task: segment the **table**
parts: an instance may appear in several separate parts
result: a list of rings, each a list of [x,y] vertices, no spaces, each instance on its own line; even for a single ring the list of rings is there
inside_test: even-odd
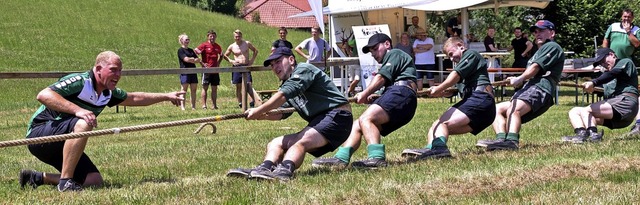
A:
[[[599,72],[599,70],[589,69],[563,69],[562,73],[572,74],[576,74],[575,76],[574,79],[575,84],[578,84],[578,76],[577,74],[582,73],[590,73]],[[578,87],[576,87],[575,90],[575,102],[577,106],[578,104],[578,97],[579,93],[578,91]]]
[[[483,57],[487,59],[487,67],[490,68],[498,68],[501,66],[499,65],[495,65],[496,59],[499,59],[509,55],[511,54],[508,52],[480,52],[480,53]],[[494,82],[495,76],[495,74],[490,72],[488,76],[491,82]],[[501,74],[501,72],[499,70],[497,74]]]

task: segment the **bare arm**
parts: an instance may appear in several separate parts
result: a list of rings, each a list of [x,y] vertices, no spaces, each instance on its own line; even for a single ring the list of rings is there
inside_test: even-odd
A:
[[[302,56],[307,59],[310,57],[303,52],[301,47],[299,46],[298,45],[295,49],[296,52],[301,56]]]
[[[248,47],[252,52],[252,56],[250,62],[249,60],[248,65],[253,65],[254,62],[257,56],[258,52],[258,50],[248,41],[247,40]]]
[[[495,47],[494,48],[494,44],[489,44],[489,48],[490,50],[495,52],[495,51],[499,50]]]
[[[609,46],[609,42],[606,38],[603,40],[602,47],[604,48],[608,48]]]
[[[634,33],[629,32],[628,36],[629,36],[628,38],[631,44],[636,48],[638,48],[640,45],[640,40],[634,35],[632,34]]]
[[[526,42],[526,46],[527,46],[525,50],[525,51],[520,55],[524,57],[525,56],[530,52],[533,47],[533,44],[529,41]]]
[[[223,59],[232,64],[233,65],[234,65],[234,61],[233,63],[232,61],[229,57],[229,56],[232,52],[232,45],[230,45],[225,52],[223,56]]]
[[[165,101],[171,101],[175,106],[179,105],[180,101],[185,99],[183,98],[185,91],[179,91],[181,92],[161,93],[155,93],[135,92],[127,93],[127,97],[124,101],[120,103],[120,105],[129,106],[145,106]]]
[[[386,80],[382,75],[378,74],[377,74],[372,81],[367,87],[365,90],[360,93],[359,92],[356,96],[356,102],[362,104],[362,103],[366,103],[370,101],[369,96],[381,88],[384,84]]]
[[[48,108],[60,112],[65,113],[72,114],[81,119],[85,121],[89,126],[93,127],[97,127],[97,122],[96,117],[94,113],[79,106],[67,100],[59,94],[49,88],[45,88],[36,96],[37,100]]]
[[[273,109],[275,109],[282,105],[286,102],[286,99],[284,95],[281,91],[277,91],[267,102],[263,103],[260,107],[250,109],[244,112],[246,113],[247,115],[246,119],[251,120],[278,120],[282,119],[282,114],[276,114],[266,115],[265,113]]]

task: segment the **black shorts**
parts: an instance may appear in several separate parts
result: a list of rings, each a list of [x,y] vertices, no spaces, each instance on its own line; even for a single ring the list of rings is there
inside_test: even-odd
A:
[[[422,80],[424,76],[426,76],[428,80],[433,80],[435,75],[434,76],[434,72],[426,72],[423,70],[432,71],[437,71],[435,64],[429,64],[421,65],[415,64],[416,68],[418,71],[416,72],[416,76],[418,80]]]
[[[349,136],[353,123],[353,117],[351,112],[345,110],[337,109],[333,109],[333,110],[320,114],[311,121],[307,126],[313,128],[319,132],[329,143],[322,147],[317,148],[315,151],[310,152],[310,154],[316,157],[319,157],[327,153],[332,152],[345,142]]]
[[[202,80],[202,84],[205,85],[217,86],[220,85],[220,78],[219,73],[203,73]]]
[[[525,114],[521,118],[521,124],[524,124],[532,120],[546,112],[554,103],[553,97],[551,94],[547,93],[535,85],[531,85],[527,84],[525,87],[515,93],[512,99],[512,105],[513,103],[513,99],[518,99],[525,102],[531,107],[531,111]]]
[[[611,129],[623,128],[629,125],[635,121],[636,116],[638,112],[638,102],[637,98],[632,97],[623,95],[619,95],[612,98],[607,99],[604,101],[612,106],[613,114],[613,119],[604,119],[603,125]]]
[[[29,152],[43,162],[52,166],[61,172],[62,168],[64,141],[58,141],[49,143],[28,145]],[[28,138],[34,138],[53,135],[67,134],[73,132],[73,129],[79,118],[74,117],[55,121],[49,121],[46,123],[32,126],[31,131],[27,137]],[[81,184],[83,184],[86,178],[89,173],[99,173],[98,169],[87,155],[83,153],[79,160],[74,172],[73,180]]]
[[[380,97],[373,102],[383,108],[389,116],[389,121],[381,126],[380,135],[385,136],[389,134],[410,122],[414,115],[417,107],[417,103],[416,92],[407,86],[388,86]]]
[[[242,73],[240,72],[232,72],[232,84],[240,84],[242,81]],[[247,82],[252,82],[252,77],[251,72],[249,72]]]
[[[181,84],[191,84],[198,83],[198,81],[197,74],[180,74],[180,78]]]
[[[486,92],[480,91],[473,91],[470,97],[462,99],[461,101],[452,106],[456,108],[466,115],[470,120],[469,125],[472,129],[472,134],[476,135],[492,124],[495,118],[496,114],[496,107],[494,97],[490,94]]]

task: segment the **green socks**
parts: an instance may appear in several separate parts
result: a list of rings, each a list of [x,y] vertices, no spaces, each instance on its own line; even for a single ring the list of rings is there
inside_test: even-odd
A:
[[[367,147],[368,154],[368,158],[374,158],[385,159],[385,148],[384,144],[369,144]]]
[[[432,148],[447,148],[446,142],[447,140],[444,136],[440,136],[440,137],[434,139],[431,144]]]
[[[506,139],[506,133],[497,133],[496,135],[496,139]]]
[[[350,159],[354,151],[352,147],[339,147],[337,152],[334,157],[344,162],[349,163],[350,161]]]
[[[508,140],[519,141],[519,133],[509,133],[506,135],[506,139]]]

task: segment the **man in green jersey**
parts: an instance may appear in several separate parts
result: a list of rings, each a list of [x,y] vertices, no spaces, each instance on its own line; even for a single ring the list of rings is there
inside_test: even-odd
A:
[[[232,177],[252,178],[272,180],[278,179],[284,181],[292,179],[294,170],[301,166],[306,152],[318,157],[333,151],[343,143],[348,137],[352,127],[353,118],[349,102],[342,94],[331,80],[323,71],[311,64],[305,63],[296,64],[295,57],[290,49],[286,47],[279,47],[263,62],[264,67],[271,66],[273,73],[283,82],[278,90],[267,102],[256,108],[249,109],[245,112],[248,120],[280,120],[288,117],[292,114],[267,114],[270,110],[280,107],[294,107],[300,116],[308,122],[307,126],[297,133],[289,134],[275,138],[267,145],[267,152],[263,162],[255,168],[251,169],[242,168],[232,169],[226,175]]]
[[[106,106],[112,107],[117,105],[132,106],[144,106],[165,101],[170,101],[177,106],[183,98],[184,92],[159,93],[127,92],[115,87],[121,78],[122,64],[120,57],[112,51],[105,51],[98,55],[94,66],[90,71],[83,73],[71,74],[62,78],[57,82],[42,90],[37,96],[37,100],[42,104],[32,117],[26,134],[27,138],[34,138],[46,136],[90,131],[97,127],[97,117]],[[21,170],[19,182],[22,188],[28,185],[35,188],[43,184],[57,185],[58,191],[81,191],[83,186],[101,186],[103,182],[102,176],[91,160],[84,152],[88,139],[85,137],[56,142],[28,145],[29,151],[40,160],[56,168],[61,173],[45,173],[32,170]]]

